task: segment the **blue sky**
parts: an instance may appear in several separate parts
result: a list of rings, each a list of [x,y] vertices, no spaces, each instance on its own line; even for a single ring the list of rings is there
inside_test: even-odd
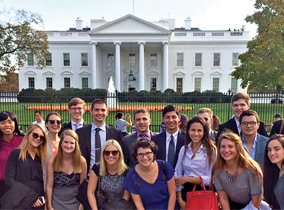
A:
[[[254,0],[134,0],[134,15],[148,21],[156,21],[169,18],[175,19],[176,23],[176,27],[184,27],[184,20],[189,16],[192,20],[192,27],[197,27],[204,30],[224,30],[237,28],[238,29],[245,25],[246,30],[251,32],[250,36],[255,36],[256,26],[245,22],[244,20],[246,16],[254,12]],[[0,9],[6,8],[23,9],[32,11],[41,14],[44,21],[45,28],[51,30],[66,30],[71,27],[75,27],[75,19],[78,17],[83,20],[83,26],[90,25],[90,19],[101,19],[103,16],[106,21],[111,21],[121,17],[127,14],[133,14],[133,0],[4,0],[0,1]]]

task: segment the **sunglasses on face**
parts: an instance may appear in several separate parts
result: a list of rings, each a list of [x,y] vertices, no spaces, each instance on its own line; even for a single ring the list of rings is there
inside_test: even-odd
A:
[[[38,134],[33,132],[32,135],[32,136],[34,139],[38,139],[39,137],[40,141],[44,141],[45,140],[45,136],[42,136]]]
[[[49,120],[47,121],[51,124],[54,124],[56,122],[59,126],[61,124],[61,120]]]
[[[109,156],[110,154],[110,152],[113,156],[117,156],[119,152],[118,150],[110,151],[106,151],[106,149],[103,153],[104,156]]]

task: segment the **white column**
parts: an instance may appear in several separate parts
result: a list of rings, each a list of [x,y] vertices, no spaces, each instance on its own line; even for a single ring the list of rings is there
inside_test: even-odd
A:
[[[97,68],[96,64],[97,66],[96,57],[96,48],[97,42],[91,42],[90,44],[92,45],[91,49],[92,53],[92,62],[91,77],[91,87],[92,89],[96,89],[97,88],[97,84],[96,80],[97,76]]]
[[[164,47],[163,54],[163,74],[162,78],[163,76],[162,83],[162,92],[164,92],[168,87],[168,42],[163,42]]]
[[[144,75],[145,77],[144,70],[144,48],[145,42],[138,42],[139,46],[139,91],[144,90],[145,90],[144,83]]]
[[[120,46],[121,42],[114,42],[115,46],[115,84],[114,84],[116,89],[120,92],[121,90],[120,79],[121,81],[120,70]]]

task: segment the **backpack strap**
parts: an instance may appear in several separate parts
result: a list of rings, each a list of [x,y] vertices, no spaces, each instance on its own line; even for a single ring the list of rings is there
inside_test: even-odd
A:
[[[282,118],[281,122],[281,126],[279,132],[279,134],[282,134],[282,132],[284,124],[284,120]]]

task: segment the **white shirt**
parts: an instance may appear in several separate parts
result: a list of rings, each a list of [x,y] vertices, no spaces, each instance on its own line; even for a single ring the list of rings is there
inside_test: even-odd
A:
[[[191,147],[191,143],[190,143],[187,150],[186,151],[185,156],[183,159],[184,154],[185,146],[182,146],[180,150],[177,163],[175,169],[175,173],[176,177],[201,177],[203,180],[205,185],[210,185],[211,175],[211,170],[214,163],[214,160],[216,160],[216,152],[214,149],[211,165],[209,165],[209,159],[207,156],[206,150],[207,149],[203,148],[203,144],[201,145],[199,149],[196,153],[194,158],[192,159],[190,158],[194,155],[193,154]],[[182,186],[178,187],[177,186],[177,191],[181,191],[182,187]]]
[[[75,122],[71,119],[72,130],[75,131],[78,129],[83,127],[83,125],[84,121],[82,120],[78,123]]]
[[[40,123],[36,121],[31,124],[41,124],[39,125],[43,126],[44,129],[47,130],[45,125],[45,121],[43,119]]]
[[[180,130],[178,130],[173,134],[169,134],[166,130],[166,161],[168,161],[168,154],[169,144],[171,139],[171,135],[173,135],[174,138],[175,150],[176,151],[177,140],[178,136],[178,131]]]

